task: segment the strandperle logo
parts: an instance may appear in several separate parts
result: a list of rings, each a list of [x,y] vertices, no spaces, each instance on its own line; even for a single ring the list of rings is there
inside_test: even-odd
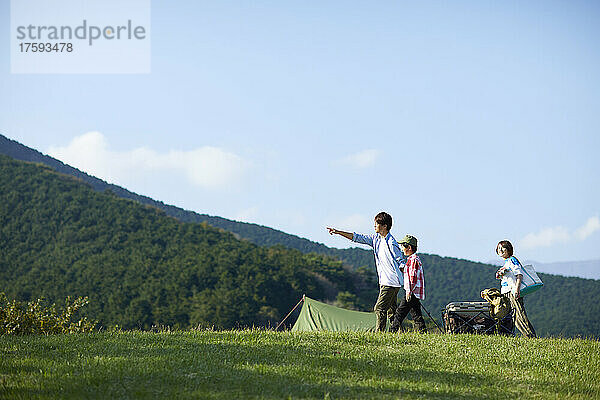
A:
[[[11,73],[151,73],[151,0],[11,0],[10,16]]]
[[[58,40],[62,41],[71,40],[85,40],[89,46],[93,45],[94,41],[103,40],[111,41],[114,40],[142,40],[146,39],[146,28],[141,25],[135,25],[132,20],[127,20],[127,23],[122,25],[107,25],[101,26],[89,24],[84,18],[82,24],[74,27],[69,25],[56,26],[52,25],[34,25],[20,26],[16,27],[16,36],[17,40],[41,41],[52,40]]]

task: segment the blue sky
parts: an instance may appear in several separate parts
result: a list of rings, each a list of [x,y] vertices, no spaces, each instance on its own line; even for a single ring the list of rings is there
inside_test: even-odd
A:
[[[348,247],[346,239],[328,236],[325,226],[371,233],[373,216],[382,209],[392,213],[396,238],[408,233],[418,236],[422,252],[482,261],[493,260],[495,244],[502,239],[512,240],[521,258],[546,262],[600,258],[599,112],[600,98],[600,5],[594,1],[467,2],[238,2],[151,2],[151,74],[10,74],[8,0],[1,3],[0,102],[0,133],[90,173],[141,194],[194,211],[266,225],[336,247]]]

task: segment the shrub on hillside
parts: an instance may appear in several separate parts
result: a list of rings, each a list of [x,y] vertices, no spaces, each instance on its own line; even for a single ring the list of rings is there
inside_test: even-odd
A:
[[[0,335],[52,334],[69,333],[81,333],[93,331],[96,322],[90,321],[84,317],[76,321],[74,319],[74,315],[78,312],[80,308],[88,304],[88,297],[83,298],[81,297],[73,300],[68,296],[62,309],[57,309],[55,304],[48,306],[43,305],[44,299],[37,299],[26,303],[22,303],[16,300],[9,300],[3,292],[0,292]]]

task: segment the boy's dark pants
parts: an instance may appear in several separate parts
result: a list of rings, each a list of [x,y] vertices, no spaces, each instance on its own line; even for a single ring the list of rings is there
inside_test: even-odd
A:
[[[424,319],[422,315],[421,310],[420,300],[412,294],[408,303],[405,297],[402,298],[402,300],[398,306],[390,329],[391,332],[397,332],[401,327],[402,322],[407,315],[410,310],[413,321],[418,332],[422,333],[426,333],[426,329]]]
[[[378,298],[374,308],[377,318],[376,331],[385,331],[387,319],[389,317],[391,322],[396,310],[397,302],[397,295],[400,288],[382,285],[381,284]]]

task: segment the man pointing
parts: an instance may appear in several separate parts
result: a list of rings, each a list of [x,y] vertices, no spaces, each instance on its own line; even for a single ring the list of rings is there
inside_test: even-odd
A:
[[[392,218],[387,212],[381,212],[375,216],[375,235],[366,235],[341,231],[330,227],[326,227],[331,235],[335,234],[340,235],[354,242],[368,245],[373,248],[379,281],[379,295],[374,308],[377,318],[377,331],[384,331],[386,327],[386,318],[392,319],[397,305],[397,297],[399,290],[403,285],[403,275],[402,271],[404,262],[403,254],[398,244],[390,232],[392,225]]]

